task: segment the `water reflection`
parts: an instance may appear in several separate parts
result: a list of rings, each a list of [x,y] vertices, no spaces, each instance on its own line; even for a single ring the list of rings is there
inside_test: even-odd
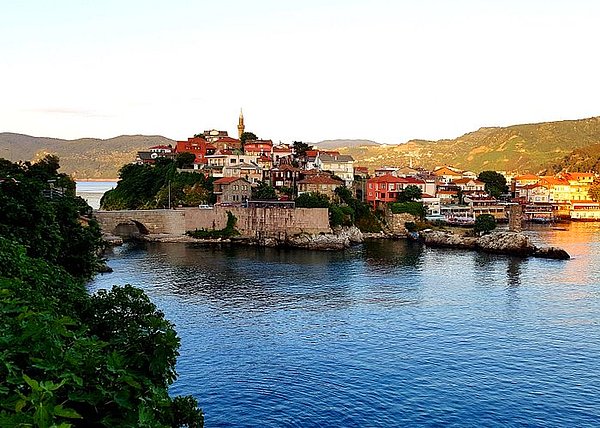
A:
[[[90,285],[91,290],[127,282],[142,287],[176,325],[183,342],[177,368],[180,375],[172,393],[195,394],[207,414],[206,426],[270,427],[304,425],[333,427],[364,426],[458,426],[469,420],[485,421],[487,426],[513,426],[541,420],[548,426],[594,426],[600,416],[599,364],[597,356],[600,351],[600,285],[594,280],[584,283],[562,281],[575,260],[564,262],[539,259],[524,259],[462,251],[429,249],[403,241],[372,241],[344,252],[316,252],[245,247],[198,247],[179,244],[161,244],[117,249],[110,262],[116,273],[97,277]],[[599,252],[595,242],[588,242],[592,256],[581,261],[589,265],[588,277],[597,269]],[[587,236],[598,237],[592,230]]]

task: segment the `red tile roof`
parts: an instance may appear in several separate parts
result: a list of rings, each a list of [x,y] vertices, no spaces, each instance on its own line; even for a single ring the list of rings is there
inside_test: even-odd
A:
[[[244,178],[238,177],[224,177],[214,181],[213,185],[214,184],[229,184],[238,180],[242,180]]]

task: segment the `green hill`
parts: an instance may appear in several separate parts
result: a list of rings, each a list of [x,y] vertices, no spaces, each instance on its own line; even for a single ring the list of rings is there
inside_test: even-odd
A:
[[[564,170],[572,172],[600,172],[600,143],[579,148],[575,150],[558,162],[552,165],[549,169],[554,172],[558,172]]]
[[[383,165],[404,166],[412,162],[413,166],[429,168],[445,164],[473,171],[492,170],[522,172],[535,172],[557,163],[577,149],[600,143],[600,116],[586,119],[497,127],[482,128],[451,140],[428,141],[424,140],[412,140],[404,144],[394,145],[365,146],[341,149],[343,153],[350,154],[354,157],[358,165],[367,166],[372,168]]]
[[[120,167],[135,160],[136,152],[157,145],[176,144],[173,140],[160,136],[129,135],[106,139],[85,138],[74,140],[67,140],[39,137],[10,133],[0,133],[0,157],[13,161],[24,160],[37,160],[49,153],[60,156],[61,171],[71,175],[77,179],[102,178],[116,178]]]

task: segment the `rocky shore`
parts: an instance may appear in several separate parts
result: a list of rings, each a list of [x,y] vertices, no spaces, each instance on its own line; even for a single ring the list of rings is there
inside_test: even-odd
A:
[[[556,247],[539,247],[533,244],[526,235],[521,233],[505,231],[499,232],[495,232],[479,237],[471,237],[458,235],[450,232],[440,231],[424,231],[419,234],[420,240],[427,246],[432,247],[455,248],[476,250],[491,253],[517,256],[522,257],[535,257],[564,260],[570,259],[569,254],[563,249]]]
[[[306,233],[291,235],[279,238],[275,237],[246,237],[240,236],[224,239],[199,239],[184,235],[155,234],[143,235],[137,235],[132,239],[148,242],[179,243],[218,244],[229,244],[233,243],[243,245],[250,245],[270,247],[277,247],[300,248],[315,250],[342,250],[356,244],[363,242],[363,236],[360,230],[355,227],[335,228],[331,233],[312,234]],[[123,240],[117,237],[106,236],[104,240],[109,241],[110,245],[119,245],[123,243]]]

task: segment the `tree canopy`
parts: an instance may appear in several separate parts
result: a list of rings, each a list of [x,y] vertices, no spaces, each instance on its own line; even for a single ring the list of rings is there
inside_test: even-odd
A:
[[[141,426],[154,427],[202,427],[203,418],[194,397],[169,397],[168,387],[175,379],[175,365],[179,340],[172,325],[142,291],[129,286],[119,287],[89,295],[84,284],[98,266],[97,253],[101,244],[99,226],[89,215],[92,209],[74,194],[75,185],[69,177],[58,173],[58,158],[48,157],[35,164],[16,164],[0,159],[0,306],[0,325],[3,331],[0,346],[0,426],[85,427]]]
[[[240,142],[242,147],[244,147],[244,146],[247,141],[251,141],[258,140],[258,138],[254,133],[250,132],[243,132],[240,137]]]
[[[398,202],[410,202],[422,199],[422,192],[421,188],[415,185],[409,185],[399,192],[397,198]]]
[[[293,144],[294,151],[297,157],[301,157],[305,155],[307,150],[312,150],[313,146],[308,144],[301,141],[294,141]]]
[[[496,220],[494,216],[490,214],[482,214],[476,217],[474,227],[474,231],[480,233],[487,233],[491,231],[496,228]]]
[[[497,198],[497,197],[508,192],[508,188],[507,184],[506,179],[503,175],[495,171],[482,171],[478,176],[478,180],[485,183],[485,191],[492,196]]]

